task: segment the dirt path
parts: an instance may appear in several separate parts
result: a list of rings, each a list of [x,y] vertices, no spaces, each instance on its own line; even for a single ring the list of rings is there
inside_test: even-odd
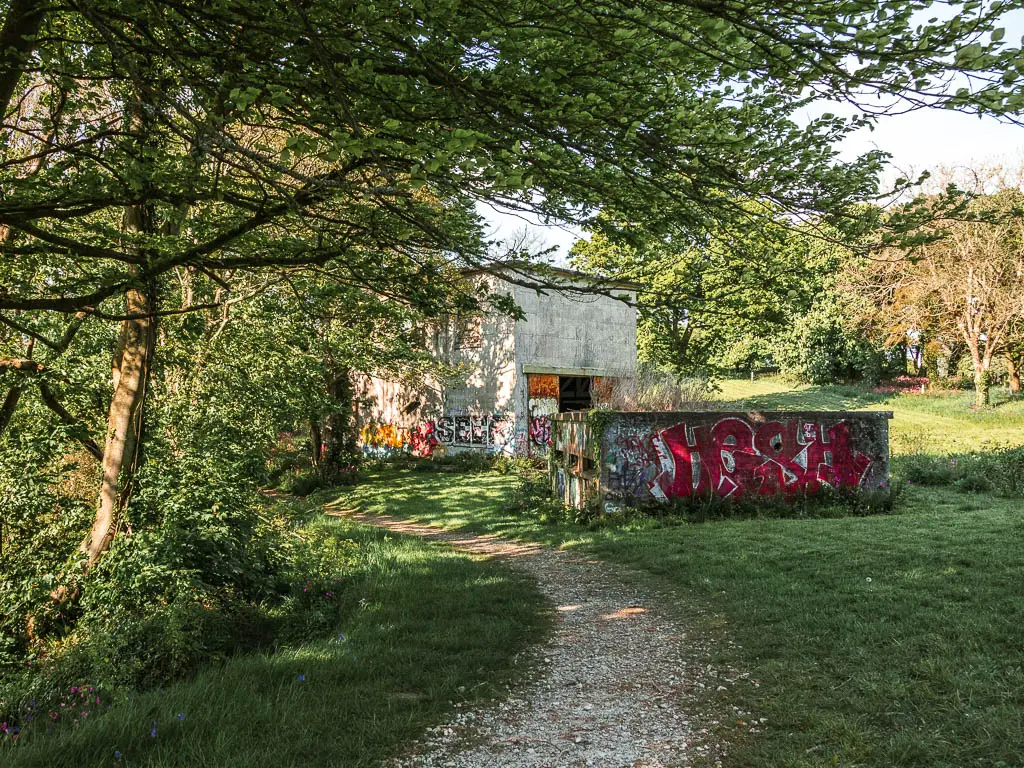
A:
[[[715,672],[690,658],[695,641],[684,628],[658,612],[654,597],[643,593],[615,566],[537,545],[516,543],[493,536],[475,536],[451,532],[394,518],[349,511],[331,511],[358,521],[452,545],[460,550],[503,559],[535,576],[542,592],[556,607],[558,619],[554,637],[541,650],[541,671],[533,682],[511,691],[507,700],[478,711],[460,709],[450,722],[431,730],[409,755],[390,764],[399,767],[426,766],[462,768],[583,767],[604,768],[682,766],[710,753],[709,734],[688,715],[694,708],[694,694],[710,686],[713,692],[720,684]]]

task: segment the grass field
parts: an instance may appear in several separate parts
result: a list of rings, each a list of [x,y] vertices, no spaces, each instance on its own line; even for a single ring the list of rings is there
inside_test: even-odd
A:
[[[353,606],[346,621],[327,637],[270,652],[240,657],[169,688],[115,701],[111,709],[90,706],[92,694],[78,706],[92,710],[88,718],[63,717],[75,724],[0,744],[0,763],[4,768],[82,766],[187,766],[192,767],[377,766],[446,715],[452,701],[488,698],[516,675],[515,655],[543,636],[550,621],[546,604],[530,581],[505,568],[436,546],[334,518],[321,522],[336,535],[359,542],[360,564],[341,588]]]
[[[845,387],[787,389],[776,380],[725,383],[722,396],[738,408],[876,408],[893,410],[894,474],[946,467],[933,484],[906,483],[893,515],[801,520],[752,519],[686,525],[640,518],[615,528],[544,524],[534,515],[511,512],[507,500],[518,478],[489,472],[462,474],[383,469],[366,473],[365,483],[338,494],[338,503],[438,524],[574,547],[638,569],[653,589],[681,596],[674,609],[698,630],[720,641],[707,661],[750,674],[725,691],[709,691],[705,703],[731,744],[730,766],[980,766],[1024,768],[1024,518],[1023,500],[972,491],[959,467],[989,455],[991,447],[1024,445],[1024,404],[1000,400],[984,414],[969,409],[969,395],[889,397]],[[368,766],[378,765],[447,714],[453,701],[489,698],[520,673],[514,658],[546,633],[551,617],[533,585],[507,569],[438,547],[333,518],[321,522],[333,535],[359,542],[359,563],[342,588],[351,608],[336,632],[301,644],[237,658],[183,683],[90,709],[90,716],[50,732],[0,741],[0,766]],[[766,727],[752,735],[749,717],[767,719]]]
[[[614,529],[542,524],[533,516],[514,513],[502,502],[516,481],[496,474],[453,475],[384,470],[344,497],[344,503],[447,526],[495,533],[580,548],[641,570],[656,588],[681,595],[677,610],[712,636],[735,641],[719,643],[711,662],[750,673],[749,682],[711,695],[707,705],[718,713],[724,737],[735,743],[727,762],[734,766],[985,766],[1024,767],[1024,550],[1024,501],[965,490],[963,486],[908,485],[898,500],[896,514],[855,518],[786,520],[753,519],[679,525],[642,519]],[[722,394],[743,408],[873,408],[893,410],[895,473],[917,456],[937,462],[992,446],[1024,445],[1024,410],[1021,403],[998,404],[990,412],[975,414],[969,407],[969,395],[886,397],[849,388],[800,388],[790,391],[771,381],[727,383]],[[767,728],[753,737],[735,707],[767,719]]]
[[[891,410],[895,415],[889,426],[893,455],[921,452],[932,454],[953,454],[1009,445],[1016,446],[1024,445],[1024,398],[1010,399],[1005,389],[993,389],[993,407],[981,412],[973,410],[973,392],[955,392],[936,394],[879,394],[858,386],[822,386],[794,385],[774,376],[755,380],[727,380],[721,383],[718,397],[730,407],[771,410],[821,409],[834,410]]]

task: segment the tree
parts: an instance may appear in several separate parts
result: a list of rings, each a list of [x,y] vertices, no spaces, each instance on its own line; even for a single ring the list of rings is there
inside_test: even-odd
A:
[[[636,234],[631,245],[599,234],[573,245],[574,266],[636,282],[641,286],[637,301],[639,310],[638,343],[641,358],[679,374],[691,375],[741,367],[748,369],[771,363],[773,339],[800,319],[808,311],[847,257],[844,248],[829,242],[826,231],[793,225],[776,209],[773,214],[763,204],[747,203],[744,207],[760,221],[758,230],[723,227],[697,240],[678,244]]]
[[[104,433],[98,510],[82,550],[91,567],[109,546],[129,499],[145,442],[146,406],[163,324],[178,313],[208,311],[305,270],[413,306],[429,307],[462,291],[448,266],[488,262],[471,202],[482,199],[578,220],[601,208],[616,212],[612,220],[646,220],[654,232],[706,232],[724,226],[756,230],[758,220],[733,200],[768,200],[793,216],[819,212],[841,217],[849,201],[871,193],[881,158],[876,153],[849,164],[836,161],[832,142],[863,121],[823,117],[800,129],[790,118],[816,94],[853,101],[879,91],[910,107],[935,99],[952,108],[1006,113],[1018,110],[1022,97],[1006,73],[1023,71],[1019,49],[1004,45],[998,19],[1005,5],[972,5],[950,21],[916,25],[917,4],[771,3],[678,4],[659,0],[581,4],[561,0],[346,3],[336,2],[90,0],[61,5],[41,0],[8,0],[0,33],[0,97],[4,118],[0,174],[2,243],[0,310],[16,362],[54,353],[78,325],[117,328]],[[3,413],[16,409],[31,363],[9,363]],[[947,92],[956,73],[969,73],[975,88]]]
[[[1021,375],[1024,370],[1024,313],[1022,316],[1014,320],[1011,324],[1007,334],[1007,338],[1002,349],[1003,360],[1007,368],[1008,384],[1011,395],[1018,396],[1021,392]]]
[[[928,241],[908,251],[890,250],[879,257],[868,271],[868,290],[890,326],[902,335],[915,328],[932,338],[961,340],[971,356],[978,408],[989,404],[991,362],[1001,355],[1010,361],[1012,380],[1016,332],[1024,316],[1024,293],[1019,289],[1024,275],[1024,219],[1020,216],[1024,197],[1018,190],[1008,190],[976,198],[971,204],[964,219],[939,222],[930,226]]]

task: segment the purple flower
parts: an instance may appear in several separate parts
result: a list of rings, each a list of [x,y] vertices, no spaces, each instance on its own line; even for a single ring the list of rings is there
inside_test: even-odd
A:
[[[187,718],[185,713],[180,713],[176,716],[179,721],[182,721]]]
[[[119,750],[115,750],[114,755],[115,759],[119,759],[118,760],[122,758],[122,754]]]
[[[306,679],[305,675],[303,674],[301,674],[297,676],[297,680],[300,681],[305,681]]]
[[[152,724],[151,737],[156,739],[157,735],[157,721],[153,721]]]

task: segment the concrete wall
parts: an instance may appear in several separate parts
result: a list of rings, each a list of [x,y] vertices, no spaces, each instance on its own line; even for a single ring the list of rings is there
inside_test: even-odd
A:
[[[367,434],[382,436],[371,454],[385,454],[400,437],[392,437],[387,427],[393,424],[409,436],[401,450],[411,449],[418,433],[421,444],[449,451],[472,449],[536,455],[547,452],[551,416],[558,411],[557,398],[530,396],[530,377],[534,377],[534,390],[544,375],[558,387],[557,375],[632,377],[636,370],[636,309],[615,299],[572,291],[539,293],[482,273],[472,279],[480,283],[481,291],[510,294],[527,318],[519,321],[496,313],[485,313],[474,328],[470,318],[448,318],[432,329],[431,348],[438,360],[456,369],[456,374],[443,379],[425,378],[421,384],[399,383],[368,376],[358,393],[366,404],[359,411],[360,426],[372,425]],[[478,332],[479,344],[467,343],[467,329]],[[578,280],[565,287],[586,285]]]
[[[517,285],[513,287],[515,301],[526,317],[515,322],[516,412],[523,414],[525,428],[517,438],[530,455],[545,455],[550,444],[551,417],[558,412],[557,398],[541,391],[546,377],[554,377],[557,389],[557,376],[619,377],[632,378],[637,374],[636,307],[607,296],[572,291],[572,287],[587,287],[584,281],[573,280],[566,282],[567,291],[559,293],[549,291],[542,293]],[[623,289],[614,293],[635,301],[635,292]]]
[[[606,509],[627,504],[665,503],[677,498],[706,495],[737,498],[776,495],[791,497],[811,495],[826,487],[889,494],[888,412],[713,412],[635,413],[605,411],[589,419],[585,414],[561,414],[553,420],[552,487],[567,505],[580,506],[595,496]]]
[[[516,285],[513,294],[515,301],[525,314],[525,319],[515,322],[515,346],[517,363],[540,372],[559,372],[598,376],[636,375],[636,311],[634,307],[610,297],[567,291],[558,293],[550,291],[540,294],[533,290]],[[633,301],[635,294],[629,290],[617,291]],[[567,288],[584,286],[577,280],[567,284]]]

